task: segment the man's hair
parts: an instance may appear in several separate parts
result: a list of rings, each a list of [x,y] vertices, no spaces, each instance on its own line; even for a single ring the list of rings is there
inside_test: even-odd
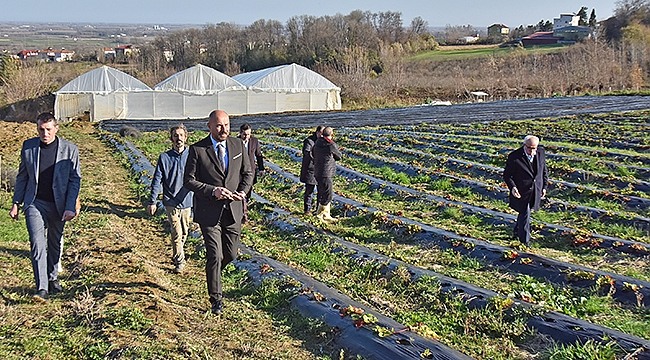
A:
[[[240,126],[240,131],[243,131],[251,129],[252,131],[252,128],[250,124],[249,123],[245,123]]]
[[[44,112],[42,113],[41,113],[37,116],[36,121],[39,123],[46,123],[52,121],[55,123],[56,126],[57,122],[57,121],[53,114],[50,112]]]
[[[322,136],[327,137],[331,136],[333,133],[333,129],[330,127],[324,127],[322,130]]]
[[[532,140],[536,140],[539,144],[539,138],[537,136],[531,135],[526,135],[523,140],[523,144],[526,145]]]
[[[179,129],[183,130],[187,138],[188,132],[188,131],[185,125],[181,123],[180,123],[176,125],[171,127],[169,131],[170,137],[171,138],[176,130]]]

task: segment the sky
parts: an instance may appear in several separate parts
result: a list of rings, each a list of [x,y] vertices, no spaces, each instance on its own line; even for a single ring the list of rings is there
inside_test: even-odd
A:
[[[202,25],[224,22],[247,25],[259,19],[276,20],[284,23],[293,16],[307,15],[320,16],[341,14],[345,15],[355,10],[369,11],[374,13],[390,11],[401,13],[404,26],[410,25],[411,20],[419,16],[433,27],[452,25],[471,25],[477,27],[486,27],[495,23],[501,23],[513,28],[522,25],[537,24],[540,20],[551,21],[561,13],[575,13],[583,6],[589,7],[588,14],[595,8],[598,21],[612,16],[616,1],[594,0],[538,0],[534,1],[522,0],[370,0],[282,0],[231,0],[227,1],[205,0],[10,0],[1,0],[0,22],[64,22],[89,23],[193,24]]]

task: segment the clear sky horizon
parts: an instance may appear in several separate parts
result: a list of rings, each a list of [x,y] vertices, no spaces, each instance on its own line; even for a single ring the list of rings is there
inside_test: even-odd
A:
[[[276,20],[284,23],[293,16],[307,15],[320,16],[341,14],[345,15],[355,10],[378,12],[392,11],[401,13],[404,26],[408,26],[415,17],[420,16],[432,27],[451,25],[468,25],[483,27],[496,23],[502,23],[512,28],[522,25],[536,24],[541,20],[551,20],[563,13],[575,13],[583,6],[588,7],[588,16],[594,8],[598,21],[603,20],[613,15],[616,1],[594,0],[550,0],[533,2],[505,0],[491,2],[483,0],[454,1],[450,0],[404,0],[400,1],[378,0],[345,1],[287,0],[280,1],[266,0],[237,0],[226,3],[209,0],[101,0],[61,0],[55,1],[19,0],[3,6],[0,12],[0,22],[63,22],[88,23],[191,24],[203,25],[223,22],[247,25],[259,19]]]

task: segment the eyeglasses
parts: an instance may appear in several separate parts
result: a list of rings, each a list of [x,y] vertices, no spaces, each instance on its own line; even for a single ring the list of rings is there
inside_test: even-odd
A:
[[[539,147],[536,146],[532,147],[534,146],[524,145],[525,147],[531,150],[535,150]]]

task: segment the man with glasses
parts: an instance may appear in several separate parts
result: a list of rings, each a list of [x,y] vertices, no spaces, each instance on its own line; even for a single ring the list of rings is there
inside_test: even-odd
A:
[[[503,178],[506,183],[509,190],[509,206],[519,213],[513,231],[513,236],[527,246],[530,241],[530,213],[540,208],[541,199],[545,199],[548,180],[548,175],[545,160],[544,148],[539,146],[539,138],[532,135],[527,135],[523,141],[523,146],[513,151],[509,154],[503,174]]]

